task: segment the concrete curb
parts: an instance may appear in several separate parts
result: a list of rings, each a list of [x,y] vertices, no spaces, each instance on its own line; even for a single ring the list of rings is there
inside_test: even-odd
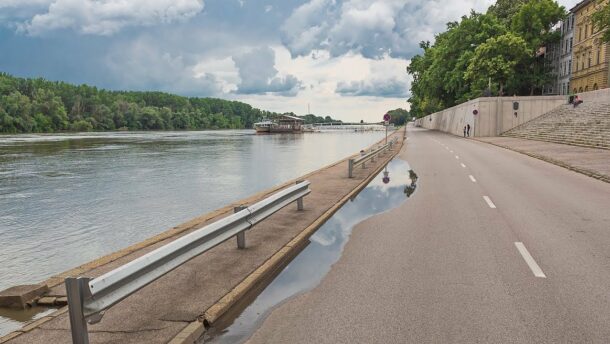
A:
[[[529,152],[513,148],[509,146],[503,145],[482,140],[474,138],[474,140],[492,145],[509,150],[519,153],[553,164],[584,175],[594,178],[607,183],[610,183],[610,176],[592,171],[587,169],[574,166],[567,163],[534,153]],[[591,148],[599,148],[597,147],[588,147]]]
[[[204,312],[202,316],[203,321],[198,320],[191,323],[170,341],[171,344],[191,344],[205,332],[206,327],[210,326],[224,314],[228,312],[236,303],[250,291],[256,288],[260,282],[266,280],[269,276],[273,276],[284,263],[293,259],[295,255],[306,243],[309,238],[313,234],[335,213],[349,200],[356,196],[387,164],[391,160],[401,151],[406,134],[403,133],[403,139],[397,149],[385,159],[381,165],[379,166],[354,189],[346,195],[294,238],[265,262],[222,298]],[[198,334],[195,338],[194,334]]]

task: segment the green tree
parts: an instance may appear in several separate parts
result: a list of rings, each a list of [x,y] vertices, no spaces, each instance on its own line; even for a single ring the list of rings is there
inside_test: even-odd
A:
[[[473,83],[475,88],[481,90],[485,87],[488,77],[499,85],[499,94],[504,94],[505,87],[515,76],[515,67],[524,62],[532,55],[532,51],[528,47],[523,38],[510,33],[495,38],[491,38],[476,48],[474,55],[468,67],[465,75],[465,79]]]
[[[610,1],[604,5],[604,0],[599,0],[597,4],[601,7],[598,11],[593,14],[591,18],[593,24],[597,30],[604,31],[602,38],[602,41],[607,43],[610,42]]]

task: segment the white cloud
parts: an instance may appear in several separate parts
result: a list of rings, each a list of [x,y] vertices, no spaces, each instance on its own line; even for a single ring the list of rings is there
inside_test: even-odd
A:
[[[273,6],[271,5],[266,5],[265,7],[265,11],[266,13],[270,12],[273,8]]]
[[[233,56],[233,60],[237,67],[240,80],[236,93],[241,94],[268,94],[272,93],[287,96],[295,96],[301,87],[301,83],[295,76],[290,74],[283,76],[279,75],[279,71],[275,67],[275,51],[267,46],[254,49],[240,55]]]
[[[129,26],[149,26],[159,24],[167,24],[186,20],[201,12],[205,6],[202,0],[72,0],[54,0],[49,3],[45,13],[35,14],[31,19],[17,25],[20,31],[33,36],[41,35],[49,31],[60,29],[72,29],[84,34],[105,35],[112,35]],[[27,0],[32,3],[44,4],[43,1]]]
[[[386,80],[391,79],[397,80],[404,85],[408,85],[409,78],[405,71],[408,61],[401,59],[385,56],[377,60],[367,59],[357,54],[350,54],[338,57],[333,57],[327,52],[317,50],[314,54],[292,58],[290,52],[283,46],[273,46],[276,55],[276,68],[283,71],[288,71],[300,80],[304,87],[299,92],[298,97],[289,98],[270,95],[238,95],[237,99],[244,101],[261,108],[279,112],[288,112],[292,111],[298,114],[305,114],[309,103],[314,114],[321,115],[330,115],[336,118],[347,121],[379,121],[382,115],[388,110],[400,107],[407,108],[406,97],[381,97],[372,95],[353,97],[342,97],[335,92],[340,81],[348,83],[372,79]]]

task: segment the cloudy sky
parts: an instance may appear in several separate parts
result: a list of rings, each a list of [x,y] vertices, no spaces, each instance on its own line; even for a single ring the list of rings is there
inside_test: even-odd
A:
[[[456,20],[473,9],[483,11],[495,0],[269,0],[0,0],[0,71],[23,77],[44,77],[48,79],[90,84],[109,89],[158,90],[190,96],[207,96],[240,100],[264,109],[305,114],[309,103],[313,113],[332,116],[344,120],[378,120],[387,109],[408,108],[409,80],[405,70],[410,58],[419,52],[418,43],[423,40],[433,40],[433,34],[444,30],[446,22]],[[561,4],[569,8],[578,0],[559,0]]]

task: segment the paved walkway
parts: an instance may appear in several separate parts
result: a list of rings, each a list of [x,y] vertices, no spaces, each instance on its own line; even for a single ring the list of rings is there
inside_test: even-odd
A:
[[[562,144],[508,137],[485,137],[476,139],[506,148],[541,159],[546,161],[575,171],[610,183],[610,150],[604,149],[591,148]]]
[[[353,179],[347,178],[347,160],[315,172],[305,177],[311,182],[311,194],[304,199],[304,212],[296,211],[296,205],[287,207],[279,211],[248,231],[246,237],[247,249],[237,250],[235,240],[230,240],[195,258],[130,296],[106,312],[100,323],[88,326],[91,343],[166,343],[193,322],[201,318],[207,310],[294,238],[357,187],[388,160],[391,155],[386,153],[383,158],[368,164],[366,169],[357,168]],[[198,218],[176,229],[189,228],[178,235],[170,235],[162,240],[154,240],[125,254],[112,255],[63,275],[80,275],[95,277],[113,269],[181,236],[232,213],[232,205],[207,217]],[[22,328],[23,333],[14,333],[0,342],[33,344],[40,343],[70,343],[69,320],[65,308],[54,316],[43,318],[44,323]],[[262,199],[273,191],[268,191],[248,200],[244,200],[241,204],[251,204],[256,198]],[[59,295],[66,294],[62,283],[53,288],[53,293]],[[402,139],[403,130],[396,134]],[[60,277],[49,281],[61,281]]]
[[[433,131],[410,129],[408,142],[400,155],[418,175],[417,191],[399,207],[369,219],[355,227],[340,259],[317,287],[286,302],[274,310],[250,339],[251,343],[556,343],[608,343],[610,334],[610,184],[565,169],[525,155],[480,142]]]

